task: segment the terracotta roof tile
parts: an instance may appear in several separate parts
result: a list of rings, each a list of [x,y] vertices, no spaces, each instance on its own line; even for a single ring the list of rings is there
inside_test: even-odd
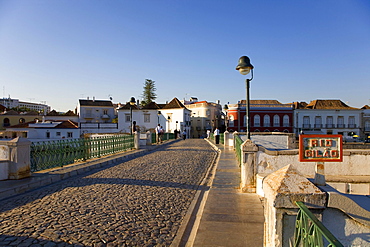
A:
[[[113,105],[111,101],[103,100],[86,100],[80,99],[79,102],[81,106],[106,106],[113,107]]]
[[[187,108],[176,98],[174,98],[174,99],[163,107],[163,109],[167,109],[180,108]]]
[[[319,100],[314,100],[309,103],[305,108],[308,109],[359,109],[357,108],[351,107],[346,104],[340,100],[325,100],[317,99]]]

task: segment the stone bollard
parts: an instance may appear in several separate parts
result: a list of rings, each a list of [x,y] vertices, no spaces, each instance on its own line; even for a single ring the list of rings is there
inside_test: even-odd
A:
[[[152,135],[150,131],[147,131],[146,134],[147,136],[146,141],[146,145],[151,145],[152,143]]]
[[[229,146],[229,138],[230,140],[229,136],[229,133],[230,132],[226,131],[224,133],[224,146]]]
[[[298,206],[294,203],[298,201],[304,202],[307,207],[311,210],[319,220],[322,218],[322,214],[325,208],[327,201],[326,193],[323,192],[306,178],[299,173],[292,165],[288,165],[270,174],[263,180],[264,202],[265,230],[264,228],[264,246],[268,247],[285,246],[293,246],[293,238],[294,234],[296,217],[298,212]]]
[[[5,159],[9,160],[9,172],[8,179],[20,179],[32,176],[31,175],[30,164],[30,149],[31,143],[28,139],[17,137],[10,141],[6,141],[4,144],[8,147],[7,152]]]
[[[140,149],[140,133],[139,131],[135,131],[134,134],[134,148],[136,149]]]
[[[242,192],[253,193],[257,192],[256,191],[256,178],[257,168],[256,159],[256,155],[258,151],[258,146],[255,144],[249,139],[248,138],[241,146],[242,155],[241,156],[242,160],[241,169],[241,183],[240,187]]]

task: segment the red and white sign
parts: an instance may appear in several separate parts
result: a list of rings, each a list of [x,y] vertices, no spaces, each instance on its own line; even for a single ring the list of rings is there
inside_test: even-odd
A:
[[[342,162],[343,156],[342,135],[299,135],[299,160],[302,162]]]

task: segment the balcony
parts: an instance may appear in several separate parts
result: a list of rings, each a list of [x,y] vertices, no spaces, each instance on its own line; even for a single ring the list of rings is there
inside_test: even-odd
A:
[[[345,128],[345,124],[337,124],[337,128]]]
[[[105,114],[100,117],[103,119],[110,119],[110,116],[106,114]]]
[[[303,124],[302,127],[304,129],[310,129],[311,128],[311,124]]]
[[[357,124],[348,124],[348,128],[357,128],[356,125]]]
[[[326,126],[325,124],[326,128],[330,129],[335,128],[335,125],[333,124],[326,124]]]
[[[321,124],[314,124],[314,128],[318,128],[320,129],[324,126]]]

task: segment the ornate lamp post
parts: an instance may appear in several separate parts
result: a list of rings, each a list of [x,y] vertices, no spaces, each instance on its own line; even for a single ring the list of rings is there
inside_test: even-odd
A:
[[[131,136],[133,132],[133,124],[132,113],[132,109],[135,104],[135,102],[136,102],[134,97],[131,97],[130,104],[130,119],[131,123],[130,128],[130,132]]]
[[[250,82],[253,78],[253,71],[254,67],[250,62],[250,61],[249,57],[245,56],[243,56],[239,58],[239,62],[236,68],[242,75],[247,75],[251,70],[251,77],[250,79],[246,79],[246,123],[247,135],[247,139],[250,139],[250,98],[249,94]]]
[[[157,112],[158,120],[158,125],[159,123],[159,118],[161,114],[161,111],[159,111]]]

